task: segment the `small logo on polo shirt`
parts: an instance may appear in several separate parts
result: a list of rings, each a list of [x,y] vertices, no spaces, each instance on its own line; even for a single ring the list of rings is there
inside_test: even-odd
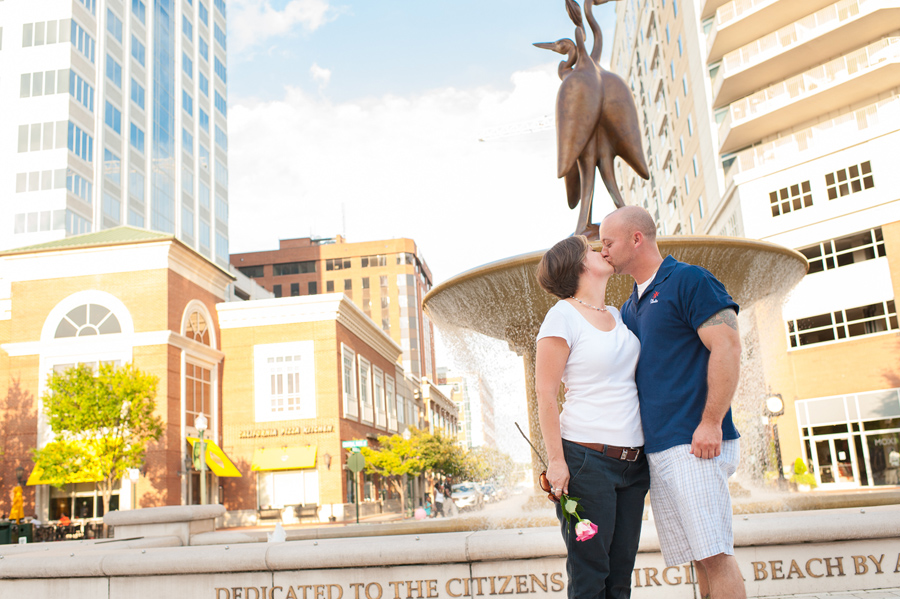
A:
[[[659,293],[657,290],[651,297],[650,303],[652,304],[654,303],[658,303],[659,300],[657,299],[659,295]]]

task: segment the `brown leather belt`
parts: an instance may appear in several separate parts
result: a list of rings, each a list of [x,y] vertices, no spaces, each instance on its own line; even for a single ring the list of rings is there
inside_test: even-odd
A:
[[[642,452],[643,447],[632,447],[628,448],[596,443],[579,442],[572,441],[571,442],[593,450],[603,454],[613,459],[632,462],[636,461]]]

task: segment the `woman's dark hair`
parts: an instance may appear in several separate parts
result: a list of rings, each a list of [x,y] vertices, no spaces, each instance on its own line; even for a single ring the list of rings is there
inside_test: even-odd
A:
[[[549,250],[545,254],[537,266],[536,275],[538,282],[543,289],[561,299],[573,296],[577,290],[579,279],[585,268],[585,259],[591,247],[586,237],[582,235],[576,235],[564,239],[557,243]]]

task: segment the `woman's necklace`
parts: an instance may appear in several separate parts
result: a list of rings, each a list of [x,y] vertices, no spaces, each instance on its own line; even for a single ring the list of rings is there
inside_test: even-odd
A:
[[[608,311],[606,307],[597,307],[587,303],[579,299],[573,295],[570,297],[577,302],[589,308],[602,312],[606,312]]]

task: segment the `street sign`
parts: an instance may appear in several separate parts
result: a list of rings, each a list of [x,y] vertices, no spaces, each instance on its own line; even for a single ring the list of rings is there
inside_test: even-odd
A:
[[[353,453],[348,457],[347,464],[348,469],[355,473],[361,472],[365,466],[365,460],[364,456],[360,453]]]
[[[363,439],[358,439],[354,440],[342,441],[342,448],[348,449],[364,447],[368,446],[367,440]]]

